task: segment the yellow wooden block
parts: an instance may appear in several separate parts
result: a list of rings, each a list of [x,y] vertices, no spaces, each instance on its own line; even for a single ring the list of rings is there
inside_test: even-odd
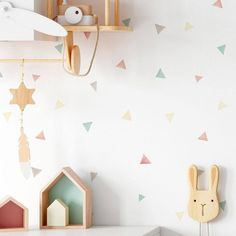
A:
[[[62,201],[60,199],[56,199],[47,209],[47,226],[51,226],[60,227],[60,226],[64,227],[68,225],[69,223],[69,209],[67,205]]]

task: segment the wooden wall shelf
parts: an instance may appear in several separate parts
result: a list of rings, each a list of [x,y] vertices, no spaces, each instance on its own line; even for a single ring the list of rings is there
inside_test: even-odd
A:
[[[133,28],[132,27],[120,26],[106,26],[102,25],[98,27],[101,32],[132,32],[133,30]],[[97,26],[93,25],[95,26],[64,26],[64,27],[67,31],[76,32],[93,32],[97,31]]]
[[[104,25],[99,25],[98,17],[93,12],[92,6],[87,4],[81,5],[79,0],[69,0],[65,1],[61,0],[57,0],[56,3],[52,0],[47,0],[48,17],[52,19],[59,19],[64,16],[66,11],[69,7],[74,6],[80,8],[84,15],[85,16],[93,16],[95,19],[95,25],[66,25],[63,27],[67,30],[68,34],[64,41],[64,48],[66,61],[65,62],[64,67],[70,74],[83,77],[88,75],[92,67],[96,53],[99,39],[99,32],[132,32],[134,28],[125,25],[121,25],[120,16],[120,0],[114,0],[114,22],[111,21],[111,0],[104,0],[104,21],[105,19]],[[74,32],[97,32],[97,36],[93,55],[87,72],[82,74],[80,73],[81,61],[81,57],[80,50],[79,46],[74,44]],[[68,20],[65,24],[63,20],[62,25],[68,24]]]

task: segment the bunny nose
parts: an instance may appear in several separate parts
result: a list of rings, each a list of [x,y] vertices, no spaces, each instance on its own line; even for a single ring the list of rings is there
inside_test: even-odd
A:
[[[202,208],[202,216],[204,216],[204,206],[207,204],[201,204]]]

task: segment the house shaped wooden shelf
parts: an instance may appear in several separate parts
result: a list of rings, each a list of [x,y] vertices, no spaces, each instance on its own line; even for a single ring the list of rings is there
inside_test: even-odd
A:
[[[16,231],[27,230],[28,228],[28,209],[20,203],[13,198],[11,197],[7,197],[1,201],[0,204],[0,231]]]
[[[86,186],[75,172],[69,167],[66,167],[61,170],[51,182],[41,191],[40,196],[40,228],[43,229],[68,228],[89,228],[92,223],[92,196],[90,188]],[[67,206],[69,211],[69,220],[68,225],[64,226],[52,226],[48,225],[47,216],[47,208],[56,200],[63,202],[64,206]]]

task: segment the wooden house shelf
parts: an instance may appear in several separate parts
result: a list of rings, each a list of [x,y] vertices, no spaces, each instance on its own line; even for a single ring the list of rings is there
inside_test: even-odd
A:
[[[40,197],[40,229],[55,229],[84,228],[82,229],[89,228],[92,224],[92,196],[90,188],[86,186],[75,172],[69,167],[64,167],[41,192]],[[55,207],[55,202],[59,202],[61,206],[68,209],[68,220],[64,217],[66,222],[69,224],[64,224],[67,226],[61,226],[61,224],[55,225],[51,224],[49,218],[56,214],[55,210],[61,208]],[[58,210],[58,214],[62,215],[60,210]],[[51,214],[50,216],[47,214]]]
[[[2,200],[1,199],[0,206],[0,232],[5,231],[20,231],[27,230],[28,228],[28,209],[23,205],[19,202],[13,198],[9,196]]]

